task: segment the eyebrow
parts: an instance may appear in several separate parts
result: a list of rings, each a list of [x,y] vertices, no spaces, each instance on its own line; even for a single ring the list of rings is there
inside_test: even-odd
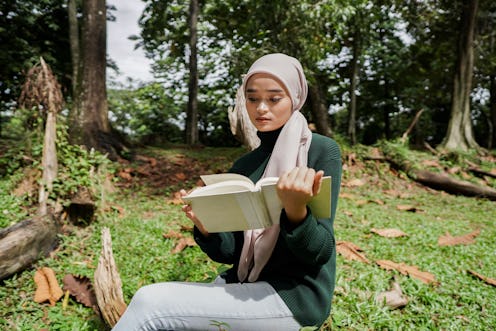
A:
[[[275,89],[269,89],[265,91],[275,93],[281,93],[285,91],[281,89],[277,89],[277,88]],[[258,92],[258,90],[250,88],[249,87],[246,91],[246,93],[254,93]]]

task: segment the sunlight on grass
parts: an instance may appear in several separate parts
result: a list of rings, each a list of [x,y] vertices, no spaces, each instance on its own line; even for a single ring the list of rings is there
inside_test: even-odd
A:
[[[332,312],[328,324],[322,330],[490,330],[496,323],[496,287],[487,284],[469,274],[467,270],[473,270],[491,278],[496,278],[496,251],[495,202],[455,196],[426,189],[406,179],[399,180],[382,164],[344,171],[342,192],[349,195],[340,199],[335,224],[336,240],[352,241],[362,249],[370,264],[346,260],[338,254],[337,280]],[[6,280],[0,288],[0,330],[107,330],[94,311],[70,299],[68,307],[64,310],[60,301],[53,307],[34,303],[34,269],[45,265],[53,268],[60,282],[67,273],[93,277],[101,248],[100,235],[102,227],[109,227],[112,236],[114,257],[122,279],[125,301],[129,302],[134,292],[141,286],[155,282],[174,281],[188,281],[211,282],[224,266],[211,262],[198,247],[189,247],[178,253],[171,253],[178,240],[163,237],[170,229],[191,237],[191,232],[181,230],[181,226],[191,226],[177,205],[169,204],[170,193],[180,188],[181,182],[172,188],[162,187],[151,194],[145,184],[134,184],[111,195],[104,210],[100,210],[96,221],[86,227],[67,226],[65,234],[61,235],[59,248],[49,257],[38,261],[34,268]],[[204,170],[203,162],[207,162],[211,172],[225,171],[242,150],[238,149],[147,149],[148,155],[159,158],[172,158],[183,155],[194,160],[199,169]],[[411,277],[382,269],[373,262],[384,259],[415,266],[434,275],[439,285],[427,285]],[[375,303],[375,295],[388,289],[393,278],[399,283],[409,302],[402,310],[390,310]],[[471,245],[438,247],[437,239],[447,232],[454,236],[468,233],[480,228],[480,234]],[[385,238],[371,232],[372,228],[397,228],[407,233],[407,237]],[[357,187],[345,186],[346,182],[355,178],[363,178],[366,184]],[[397,205],[415,206],[415,212],[398,210]],[[187,179],[183,185],[193,185]]]

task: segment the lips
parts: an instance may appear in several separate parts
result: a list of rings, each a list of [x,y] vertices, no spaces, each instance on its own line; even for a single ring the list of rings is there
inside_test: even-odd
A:
[[[265,117],[258,117],[257,116],[256,121],[261,122],[266,122],[270,120],[269,118]]]

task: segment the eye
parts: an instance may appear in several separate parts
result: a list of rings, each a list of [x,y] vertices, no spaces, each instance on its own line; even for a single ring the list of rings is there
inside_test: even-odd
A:
[[[247,97],[247,100],[251,103],[255,103],[259,100],[255,97]]]
[[[280,97],[272,97],[271,99],[270,97],[270,102],[275,103],[277,103],[281,100],[283,99]]]

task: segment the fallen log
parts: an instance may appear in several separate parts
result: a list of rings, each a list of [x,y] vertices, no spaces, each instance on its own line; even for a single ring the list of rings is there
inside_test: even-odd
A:
[[[489,187],[479,186],[470,182],[454,179],[445,174],[431,172],[424,170],[414,170],[409,172],[407,176],[424,185],[437,190],[442,190],[448,193],[466,196],[486,198],[490,200],[496,201],[496,190]]]
[[[406,173],[409,178],[423,185],[436,190],[441,190],[451,194],[475,197],[486,198],[490,200],[496,201],[496,190],[486,186],[480,186],[467,181],[455,179],[443,173],[439,173],[418,169],[418,167],[409,160],[392,144],[386,142],[381,146],[381,150],[384,156],[371,158],[369,159],[384,160],[390,163],[393,167]]]
[[[24,220],[10,227],[0,230],[0,280],[5,279],[20,271],[24,270],[40,258],[45,256],[55,248],[57,244],[57,240],[58,226],[54,219],[48,214],[42,216],[38,216]]]

